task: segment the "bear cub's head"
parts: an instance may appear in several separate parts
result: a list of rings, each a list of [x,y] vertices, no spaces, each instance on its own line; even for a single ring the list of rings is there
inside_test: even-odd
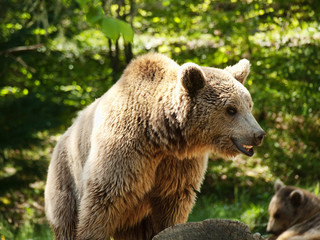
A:
[[[253,147],[261,145],[262,141],[266,134],[256,121],[251,112],[253,104],[250,94],[247,89],[243,85],[250,71],[250,64],[248,60],[242,59],[235,65],[222,69],[207,67],[201,67],[193,63],[186,63],[181,66],[178,75],[178,79],[180,82],[180,89],[184,90],[192,100],[191,101],[195,103],[188,116],[187,130],[190,134],[189,139],[192,138],[199,144],[203,146],[209,146],[214,151],[226,156],[236,156],[239,152],[251,157],[254,153]]]
[[[269,219],[267,227],[267,232],[279,235],[286,230],[296,224],[300,223],[308,218],[314,214],[314,211],[319,211],[320,204],[320,200],[313,194],[302,189],[295,187],[289,186],[285,186],[279,179],[274,183],[275,194],[271,200],[269,206],[268,210],[269,214]]]

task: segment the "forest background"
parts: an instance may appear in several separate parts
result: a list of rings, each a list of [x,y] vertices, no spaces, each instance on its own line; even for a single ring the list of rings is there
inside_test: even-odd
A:
[[[273,194],[273,182],[279,178],[287,184],[299,186],[318,194],[320,178],[320,21],[320,3],[316,0],[217,0],[176,0],[131,0],[0,0],[0,239],[52,239],[52,235],[44,216],[43,207],[43,195],[48,165],[53,148],[60,136],[70,125],[78,112],[109,89],[120,76],[127,63],[134,57],[150,51],[163,53],[175,60],[180,64],[191,61],[201,65],[223,68],[245,58],[251,61],[252,69],[246,84],[254,101],[254,115],[267,133],[267,137],[252,159],[241,156],[234,160],[222,159],[212,155],[203,187],[189,221],[199,221],[208,218],[226,218],[239,220],[249,225],[252,231],[258,231],[264,234],[268,217],[267,206]]]

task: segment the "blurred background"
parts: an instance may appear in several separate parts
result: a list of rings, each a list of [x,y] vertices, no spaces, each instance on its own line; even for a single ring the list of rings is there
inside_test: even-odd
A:
[[[53,148],[60,136],[70,125],[78,112],[109,89],[120,76],[127,63],[134,57],[150,51],[163,53],[175,60],[180,64],[191,61],[201,65],[223,68],[245,58],[251,61],[252,69],[246,84],[254,101],[254,115],[267,133],[267,137],[252,159],[241,156],[234,160],[222,159],[212,155],[201,193],[188,221],[199,221],[208,218],[226,218],[239,220],[249,225],[252,231],[264,234],[268,217],[267,206],[273,194],[273,183],[278,178],[287,184],[299,186],[318,194],[320,178],[320,5],[317,0],[218,0],[166,0],[162,1],[146,0],[0,0],[0,239],[53,239],[44,215],[43,195],[48,164]]]

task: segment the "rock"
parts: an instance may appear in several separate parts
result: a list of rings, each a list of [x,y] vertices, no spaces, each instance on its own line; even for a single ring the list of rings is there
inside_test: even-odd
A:
[[[191,222],[179,224],[175,225],[164,230],[154,237],[153,240],[264,240],[259,233],[252,234],[248,226],[238,221],[229,220],[221,219],[208,219],[201,222]]]

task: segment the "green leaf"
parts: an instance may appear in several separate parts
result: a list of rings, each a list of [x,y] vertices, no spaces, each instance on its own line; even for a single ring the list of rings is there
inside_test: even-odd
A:
[[[120,31],[123,37],[126,42],[132,42],[133,40],[134,32],[131,26],[127,23],[123,21],[119,20],[117,21],[119,21]]]
[[[94,24],[99,22],[104,16],[104,11],[101,6],[97,6],[95,7],[91,7],[86,15],[86,17],[89,23],[93,25]]]
[[[102,31],[105,35],[107,37],[114,41],[118,39],[120,34],[120,27],[117,19],[115,19],[110,17],[106,17],[102,19],[101,26]]]
[[[132,42],[133,40],[134,33],[132,27],[127,23],[121,20],[109,17],[104,17],[102,21],[101,22],[101,28],[106,37],[110,38],[112,40],[116,40],[120,37],[120,33],[121,34],[126,42]]]
[[[87,0],[76,0],[76,2],[81,6],[79,7],[83,8],[87,2]]]

